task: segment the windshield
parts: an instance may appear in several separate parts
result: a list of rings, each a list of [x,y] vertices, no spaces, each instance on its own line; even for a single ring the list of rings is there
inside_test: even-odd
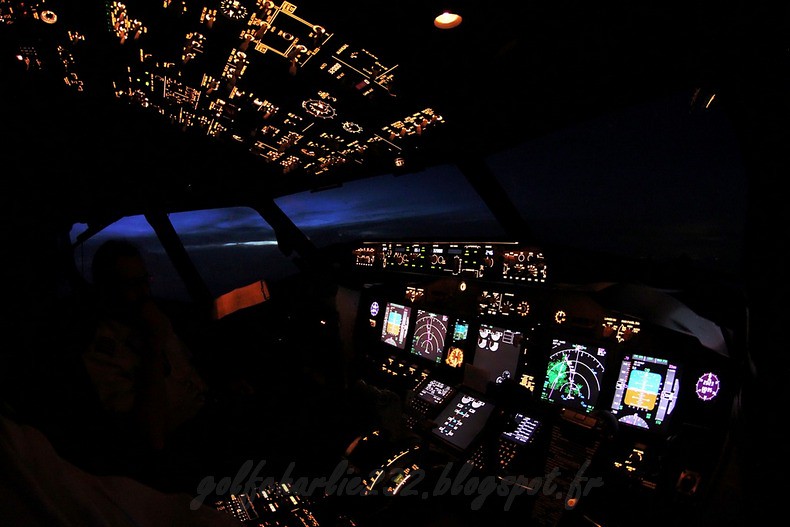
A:
[[[340,187],[315,193],[307,192],[278,198],[275,202],[307,236],[319,247],[342,241],[404,239],[436,240],[464,238],[474,240],[502,239],[506,233],[460,171],[455,166],[443,165],[419,172],[396,176],[386,175],[346,183]]]
[[[273,228],[254,210],[246,207],[223,208],[174,213],[169,214],[169,219],[213,296],[217,297],[234,289],[262,279],[274,282],[298,271],[294,262],[279,250]]]
[[[724,273],[736,273],[740,270],[747,208],[747,183],[733,127],[719,105],[692,111],[685,93],[603,116],[489,156],[485,161],[540,243],[605,252],[622,256],[664,261],[681,258]],[[313,193],[307,192],[277,199],[278,206],[319,246],[349,239],[501,239],[505,232],[459,170],[445,165],[396,177],[390,175],[348,183],[339,188]]]
[[[729,273],[740,269],[747,208],[747,182],[733,126],[718,106],[691,112],[687,95],[680,95],[616,113],[525,143],[516,148],[489,157],[487,163],[536,235],[544,243],[602,251],[625,256],[663,260],[685,257],[705,267]]]

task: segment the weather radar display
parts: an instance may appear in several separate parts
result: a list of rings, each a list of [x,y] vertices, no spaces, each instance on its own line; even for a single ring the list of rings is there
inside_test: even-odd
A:
[[[552,345],[552,351],[549,359],[544,383],[541,394],[541,399],[583,412],[591,412],[594,408],[601,390],[601,382],[605,369],[605,362],[607,353],[605,348],[569,342],[553,338]]]

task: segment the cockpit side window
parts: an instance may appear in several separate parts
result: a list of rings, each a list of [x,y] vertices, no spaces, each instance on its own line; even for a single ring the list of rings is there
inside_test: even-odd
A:
[[[298,267],[278,249],[274,231],[255,209],[244,207],[221,208],[170,213],[169,220],[212,296],[216,298],[228,292],[260,280],[275,281],[297,272]],[[190,301],[187,289],[152,227],[143,215],[124,217],[91,237],[77,247],[75,255],[77,267],[86,281],[91,282],[91,262],[96,249],[108,238],[122,238],[130,240],[141,248],[151,273],[151,288],[154,295],[167,300]],[[76,224],[71,231],[72,243],[84,229],[84,225]]]
[[[191,300],[183,281],[177,272],[153,229],[143,215],[126,216],[109,225],[77,246],[75,250],[75,263],[82,276],[88,283],[92,283],[91,272],[91,263],[95,252],[102,243],[109,239],[126,239],[132,242],[141,250],[150,274],[151,293],[155,296],[166,300],[185,301]],[[72,244],[76,241],[77,237],[84,229],[82,224],[75,224],[72,228],[71,234]]]

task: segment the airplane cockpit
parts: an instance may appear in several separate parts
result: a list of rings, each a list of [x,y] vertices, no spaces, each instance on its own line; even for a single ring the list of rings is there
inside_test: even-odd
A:
[[[789,87],[785,55],[766,84],[756,64],[784,45],[780,17],[704,9],[592,4],[495,6],[455,2],[463,19],[431,18],[450,9],[435,2],[276,2],[265,0],[191,0],[87,2],[0,0],[0,43],[4,104],[7,246],[20,254],[9,260],[10,343],[3,352],[1,416],[37,428],[66,462],[103,478],[118,476],[106,457],[125,448],[98,431],[107,421],[80,357],[91,335],[96,295],[91,259],[106,240],[125,239],[138,246],[148,265],[147,284],[208,379],[239,381],[255,404],[232,404],[218,415],[224,443],[202,447],[207,459],[224,458],[223,473],[197,459],[185,488],[194,509],[210,509],[245,527],[533,525],[537,527],[752,524],[771,508],[780,477],[781,366],[774,360],[783,316],[773,308],[784,272],[771,242],[783,206],[772,182],[786,163],[758,96],[769,86]],[[758,22],[764,39],[747,43],[731,36]],[[31,481],[8,470],[3,489]],[[9,506],[10,525],[27,525]]]
[[[701,316],[673,292],[634,284],[562,282],[552,271],[552,257],[540,249],[515,243],[382,243],[363,244],[352,251],[360,282],[355,330],[356,350],[363,360],[361,382],[378,394],[382,391],[400,402],[402,419],[409,434],[385,426],[360,437],[347,454],[350,466],[361,478],[362,493],[418,497],[427,492],[463,511],[517,512],[539,525],[572,524],[628,525],[652,502],[652,525],[698,517],[705,494],[720,484],[720,463],[730,447],[732,421],[737,403],[739,341],[735,332]]]

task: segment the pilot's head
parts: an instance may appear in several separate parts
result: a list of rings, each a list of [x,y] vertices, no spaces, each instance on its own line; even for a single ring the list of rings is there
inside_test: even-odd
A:
[[[150,277],[144,260],[138,248],[129,241],[120,239],[113,239],[105,242],[99,247],[94,256],[92,264],[92,274],[93,282],[102,301],[108,309],[112,310],[115,314],[121,316],[133,314],[143,303],[151,298]]]

